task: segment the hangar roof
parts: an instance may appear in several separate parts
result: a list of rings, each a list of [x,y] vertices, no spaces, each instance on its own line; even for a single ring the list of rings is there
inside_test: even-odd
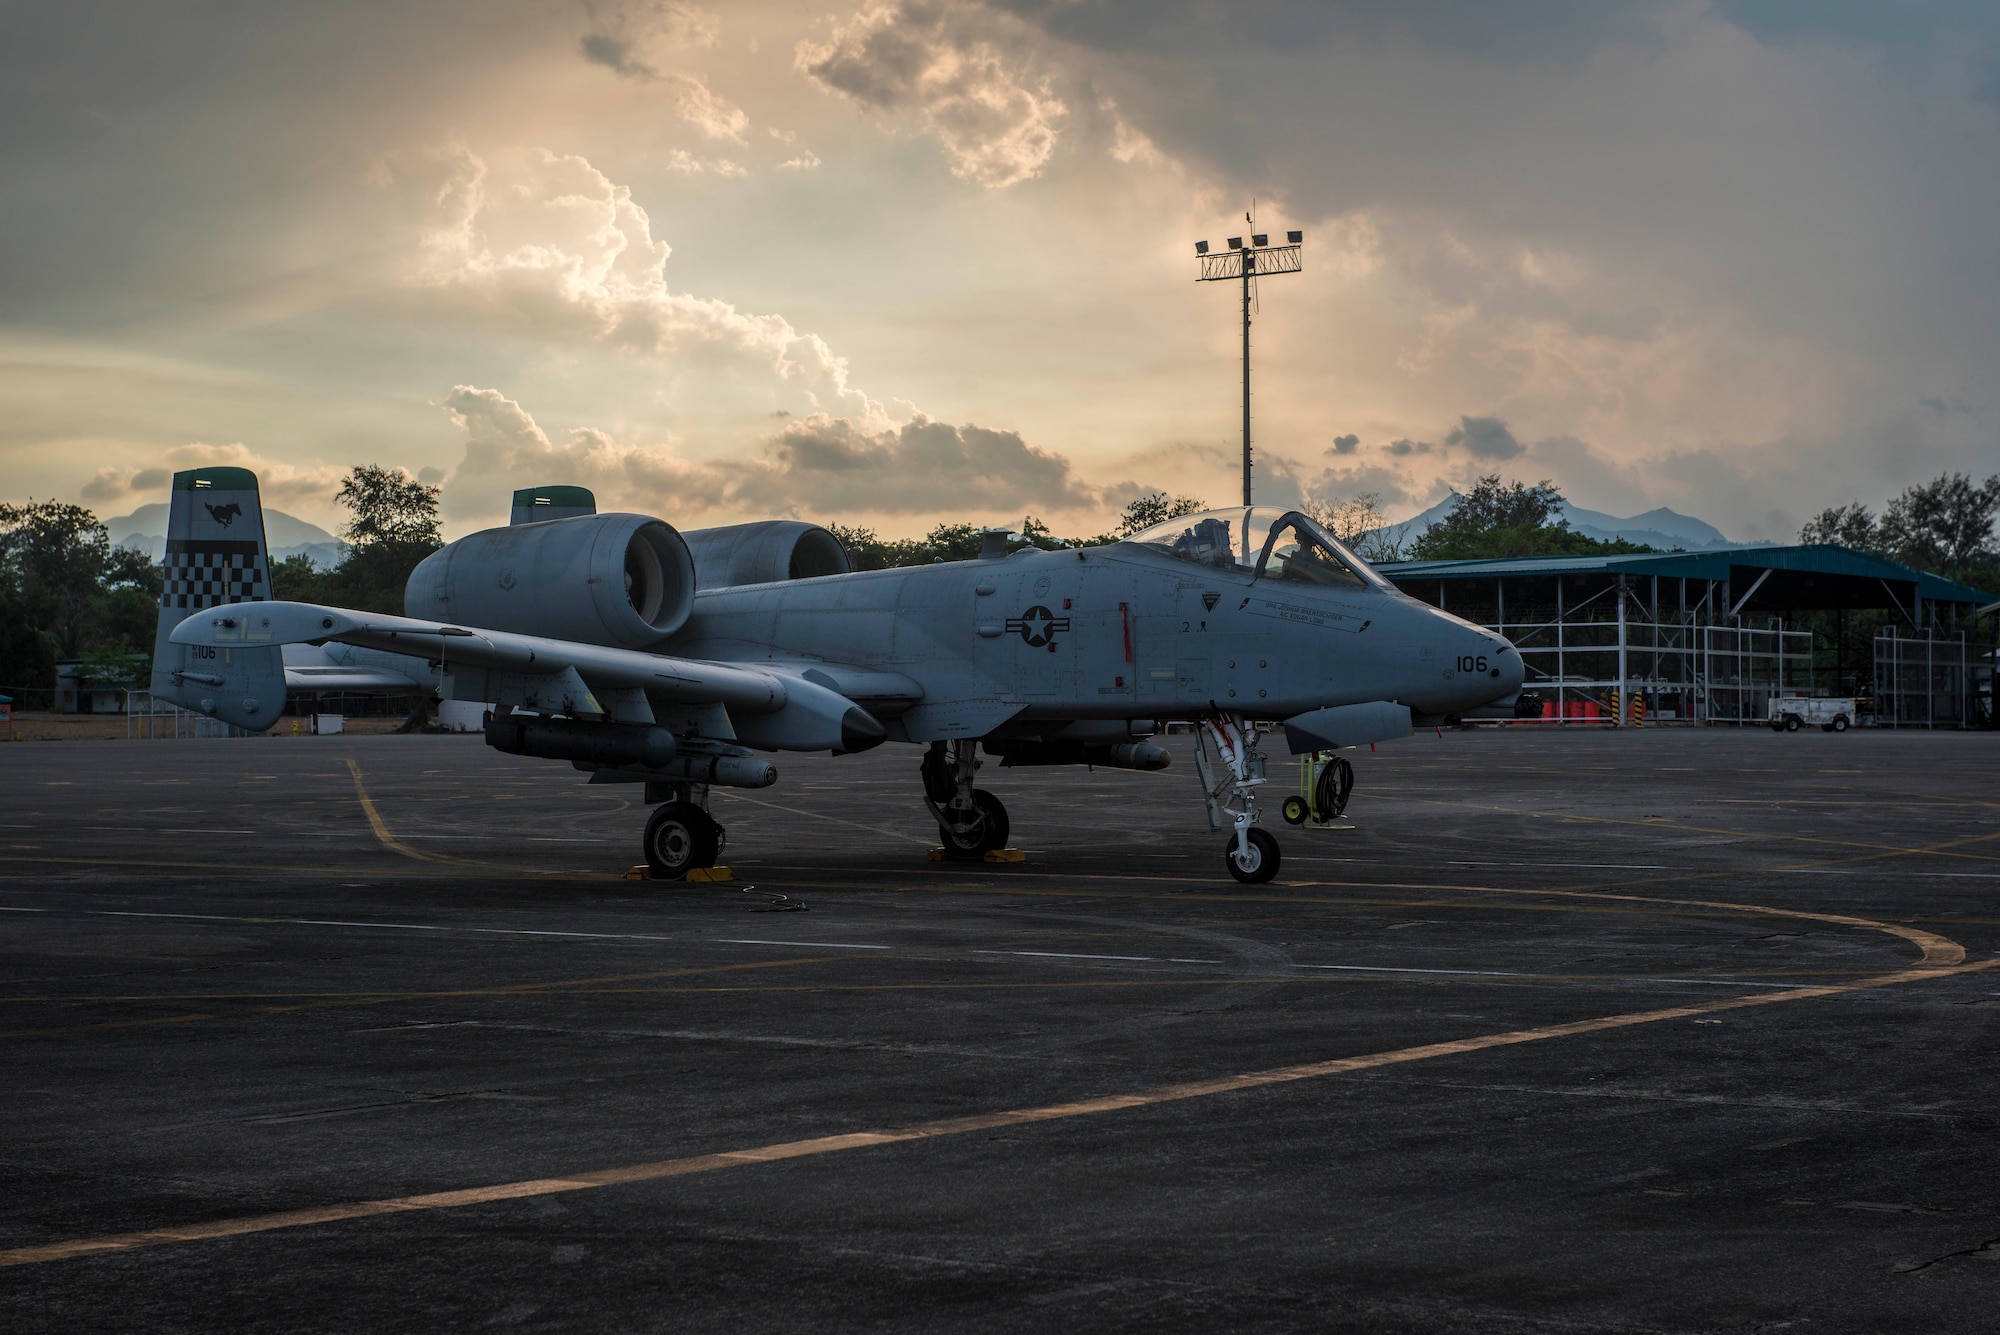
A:
[[[1395,582],[1623,573],[1628,575],[1727,581],[1744,589],[1764,572],[1772,572],[1765,585],[1775,602],[1794,607],[1886,606],[1881,581],[1914,588],[1923,601],[1983,605],[1994,601],[1994,594],[1887,559],[1839,546],[1815,545],[1710,547],[1692,551],[1641,554],[1395,562],[1376,564],[1375,570]]]

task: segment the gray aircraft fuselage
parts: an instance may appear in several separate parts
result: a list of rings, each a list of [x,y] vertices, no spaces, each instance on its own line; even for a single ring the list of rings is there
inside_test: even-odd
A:
[[[1132,543],[1084,549],[1024,550],[1003,558],[844,574],[701,592],[686,626],[657,648],[677,655],[735,662],[811,659],[910,677],[923,687],[923,705],[908,711],[901,727],[885,717],[897,741],[979,736],[1003,722],[1181,717],[1218,711],[1277,719],[1329,706],[1389,699],[1427,716],[1467,710],[1516,691],[1523,677],[1520,656],[1502,637],[1379,584],[1333,588],[1183,561]]]

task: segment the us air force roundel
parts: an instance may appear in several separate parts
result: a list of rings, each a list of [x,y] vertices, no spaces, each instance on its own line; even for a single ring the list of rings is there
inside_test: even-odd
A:
[[[1071,618],[1054,616],[1047,607],[1037,605],[1030,608],[1019,618],[1010,618],[1006,623],[1006,630],[1019,633],[1028,646],[1038,648],[1051,644],[1056,634],[1069,632]]]

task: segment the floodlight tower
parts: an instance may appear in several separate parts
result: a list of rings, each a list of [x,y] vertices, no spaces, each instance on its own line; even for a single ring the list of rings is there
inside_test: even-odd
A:
[[[1253,302],[1256,298],[1255,280],[1259,275],[1301,272],[1302,230],[1291,230],[1286,233],[1286,245],[1271,246],[1268,234],[1253,232],[1246,247],[1244,237],[1229,237],[1226,251],[1211,255],[1209,241],[1197,241],[1195,248],[1202,268],[1197,281],[1240,280],[1242,285],[1243,505],[1252,505],[1251,401],[1250,327]]]

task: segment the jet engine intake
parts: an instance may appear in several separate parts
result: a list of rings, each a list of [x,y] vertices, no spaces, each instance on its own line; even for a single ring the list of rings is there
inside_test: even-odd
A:
[[[697,587],[703,590],[848,573],[851,567],[847,554],[829,530],[803,521],[771,520],[689,531],[683,535],[695,562]]]
[[[510,715],[496,717],[484,727],[486,744],[505,753],[594,764],[659,769],[673,762],[677,751],[676,739],[667,729],[655,725],[609,723],[557,717]]]
[[[1110,768],[1155,771],[1169,767],[1172,761],[1171,751],[1151,742],[1102,744],[1057,740],[1017,740],[990,738],[981,743],[987,752],[1001,757],[1001,767],[1086,764]]]
[[[696,564],[682,536],[662,521],[638,515],[613,513],[581,516],[486,530],[455,541],[420,562],[406,586],[405,609],[410,617],[451,621],[539,637],[634,649],[652,646],[680,629],[693,609]]]

